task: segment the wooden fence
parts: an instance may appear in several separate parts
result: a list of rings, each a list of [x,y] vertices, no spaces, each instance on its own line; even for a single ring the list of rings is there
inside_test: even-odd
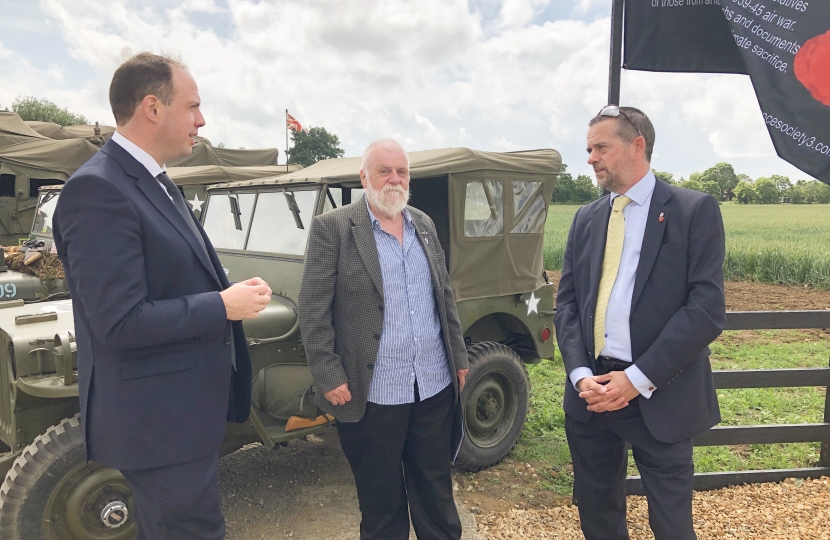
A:
[[[709,490],[734,485],[764,482],[776,482],[788,478],[816,478],[830,475],[830,388],[827,389],[825,400],[823,423],[734,426],[717,426],[693,439],[694,446],[706,446],[821,442],[820,458],[815,467],[774,470],[762,470],[695,473],[694,486],[696,490]],[[807,368],[756,370],[726,370],[713,372],[716,389],[770,388],[791,387],[830,387],[830,363],[827,368]],[[725,330],[830,328],[830,311],[776,311],[772,312],[728,312]],[[627,477],[626,489],[628,494],[644,495],[640,476]]]

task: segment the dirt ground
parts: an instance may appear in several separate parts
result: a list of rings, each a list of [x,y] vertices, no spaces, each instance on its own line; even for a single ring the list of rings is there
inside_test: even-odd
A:
[[[228,524],[228,540],[248,540],[281,538],[334,540],[358,538],[359,513],[352,475],[340,448],[336,431],[330,427],[318,437],[294,441],[270,451],[258,444],[250,445],[222,459],[219,474],[223,507]],[[571,473],[568,467],[557,470],[536,470],[541,465],[508,459],[491,469],[474,474],[459,471],[454,474],[457,501],[464,531],[464,539],[514,538],[578,538],[571,501],[541,488],[543,478]],[[726,282],[727,310],[734,311],[830,309],[830,291],[788,286]],[[746,514],[746,526],[742,525],[740,512],[731,518],[736,528],[732,531],[706,531],[702,538],[829,538],[830,525],[816,535],[777,536],[772,528],[753,535],[748,528],[753,523],[751,506]],[[708,495],[700,504],[729,507],[742,488],[733,488]],[[823,500],[819,508],[826,508],[830,483],[826,480],[816,486]],[[754,487],[752,494],[744,494],[749,499],[759,497],[759,490],[779,490],[780,483]],[[638,538],[648,538],[640,535],[644,521],[632,519],[632,533]],[[575,536],[560,536],[554,531],[571,527]],[[830,337],[828,329],[818,329],[812,332],[825,339]],[[558,283],[559,273],[549,273],[552,282]],[[643,504],[632,498],[632,510]]]

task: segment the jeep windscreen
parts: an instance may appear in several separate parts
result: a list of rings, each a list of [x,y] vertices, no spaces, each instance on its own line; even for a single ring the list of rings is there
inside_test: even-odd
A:
[[[203,220],[204,228],[214,247],[219,249],[255,251],[283,255],[300,256],[304,254],[308,230],[308,224],[313,216],[317,193],[315,188],[310,187],[305,189],[250,192],[242,191],[214,191],[210,193]]]
[[[53,236],[52,231],[52,218],[57,204],[59,191],[41,191],[31,231],[31,235],[42,240],[48,240],[51,245]]]

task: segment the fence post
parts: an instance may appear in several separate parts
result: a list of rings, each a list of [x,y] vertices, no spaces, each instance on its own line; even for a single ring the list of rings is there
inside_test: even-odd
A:
[[[820,456],[818,466],[826,467],[830,466],[830,440],[826,440],[821,442]],[[830,423],[830,386],[827,386],[825,391],[826,393],[825,401],[824,420],[825,423]]]

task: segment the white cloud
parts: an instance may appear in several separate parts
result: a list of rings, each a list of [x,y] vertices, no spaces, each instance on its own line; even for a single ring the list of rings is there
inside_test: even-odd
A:
[[[180,4],[169,0],[74,0],[39,0],[43,16],[59,33],[76,64],[35,65],[28,60],[25,47],[0,47],[0,105],[20,95],[44,96],[94,119],[109,119],[107,90],[113,69],[121,62],[123,48],[179,53],[198,81],[208,125],[201,132],[216,143],[223,142],[232,147],[284,146],[284,110],[288,108],[303,125],[322,126],[339,136],[348,155],[360,155],[365,145],[379,137],[394,136],[411,150],[463,145],[484,150],[508,150],[547,147],[558,148],[574,173],[589,172],[583,161],[586,123],[606,101],[609,19],[534,22],[550,0],[504,0],[497,5],[498,19],[489,22],[465,0],[358,1],[248,0],[188,0]],[[781,169],[781,161],[774,157],[748,80],[737,76],[625,73],[623,77],[623,102],[644,108],[657,126],[659,169],[685,174],[734,157],[738,169],[767,174]],[[598,9],[609,0],[577,0],[575,11]],[[79,78],[76,66],[91,66],[92,77]],[[209,25],[220,20],[220,31]]]

